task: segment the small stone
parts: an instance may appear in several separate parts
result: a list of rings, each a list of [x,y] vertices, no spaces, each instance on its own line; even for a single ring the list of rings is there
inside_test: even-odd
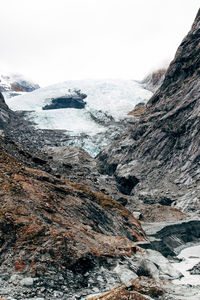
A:
[[[53,296],[57,298],[60,297],[64,296],[63,295],[63,292],[58,291],[54,291],[54,292]]]
[[[19,275],[15,274],[11,276],[9,282],[12,282],[14,284],[18,284],[19,280],[20,280],[23,278]]]
[[[20,283],[23,287],[24,286],[28,287],[33,286],[34,282],[34,279],[30,277],[29,277],[22,279],[20,282]]]
[[[96,287],[95,286],[92,290],[96,293],[100,292],[98,291],[100,290]]]

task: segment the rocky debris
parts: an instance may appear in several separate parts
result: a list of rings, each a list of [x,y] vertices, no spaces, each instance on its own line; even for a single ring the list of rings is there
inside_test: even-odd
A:
[[[153,92],[153,93],[160,87],[163,82],[167,70],[164,68],[163,68],[155,71],[146,76],[141,82],[145,88]]]
[[[200,89],[199,73],[200,69],[199,43],[200,37],[200,11],[199,11],[191,30],[180,45],[175,56],[166,73],[165,78],[161,86],[147,104],[146,109],[141,115],[139,119],[135,119],[131,127],[115,141],[108,146],[98,155],[99,169],[102,173],[116,176],[119,169],[123,171],[126,176],[137,178],[139,182],[133,189],[130,194],[135,199],[139,200],[141,192],[150,194],[152,190],[156,191],[157,198],[162,198],[164,194],[178,208],[186,212],[197,214],[200,210],[200,188],[199,157],[200,124],[199,107],[200,103],[199,99]]]
[[[82,109],[85,107],[86,103],[86,102],[82,100],[84,99],[88,96],[87,95],[80,92],[80,90],[74,90],[73,93],[65,95],[61,97],[50,99],[50,101],[48,100],[49,103],[41,108],[44,110],[54,109],[67,108],[71,108]],[[70,89],[69,92],[71,92]]]
[[[146,222],[166,222],[182,220],[186,219],[189,216],[176,208],[164,205],[156,204],[152,204],[154,205],[150,205],[143,207],[145,208],[141,208],[140,214],[138,219],[141,221]]]
[[[70,291],[70,275],[75,283],[71,286],[71,290],[78,289],[82,286],[88,286],[89,274],[93,272],[95,268],[99,270],[104,264],[104,269],[109,264],[109,260],[114,261],[125,256],[134,256],[137,249],[134,242],[145,240],[145,234],[140,224],[125,207],[103,194],[90,190],[86,185],[56,178],[43,171],[28,168],[16,159],[6,153],[4,149],[0,146],[0,167],[1,171],[0,188],[1,194],[0,229],[1,243],[0,247],[1,255],[0,273],[12,274],[14,270],[28,277],[40,277],[40,284],[45,285],[49,281],[55,290],[57,283],[52,274],[59,274],[64,277],[59,286],[65,284]],[[28,288],[33,284],[33,279],[20,280],[22,287]]]
[[[190,271],[189,269],[190,273],[190,274],[195,275],[200,275],[200,263],[198,263],[198,264],[194,266]]]
[[[182,275],[174,269],[167,259],[157,252],[150,250],[143,250],[138,248],[138,250],[134,256],[135,257],[127,256],[126,258],[122,256],[119,258],[107,258],[107,260],[101,261],[102,267],[99,265],[87,271],[84,277],[84,285],[81,281],[82,273],[81,275],[71,270],[65,270],[67,275],[66,277],[60,274],[53,273],[52,267],[50,272],[47,270],[44,276],[30,277],[26,277],[26,275],[21,272],[21,273],[1,277],[0,286],[0,293],[6,297],[11,295],[15,298],[20,299],[25,299],[25,294],[28,299],[33,296],[38,297],[45,296],[45,299],[56,299],[55,294],[60,299],[66,300],[71,299],[85,299],[86,296],[92,293],[98,293],[104,290],[110,290],[117,284],[121,284],[138,277],[145,273],[145,274],[154,278],[158,278],[159,275],[162,278],[173,279],[178,278]],[[77,279],[80,286],[75,287]],[[30,280],[30,285],[23,284],[29,282]],[[72,289],[76,287],[76,291]]]
[[[7,150],[16,155],[24,161],[25,160],[30,165],[30,152],[36,157],[36,152],[38,157],[42,156],[45,160],[43,151],[43,147],[48,146],[62,146],[69,142],[69,137],[64,130],[38,130],[34,128],[32,123],[26,120],[25,121],[26,112],[15,112],[9,109],[3,97],[2,93],[0,93],[0,130],[3,130],[4,138],[4,142],[2,139],[2,144]]]
[[[88,300],[116,300],[121,299],[128,300],[132,299],[134,300],[161,299],[159,300],[176,299],[186,300],[190,299],[195,300],[199,299],[200,294],[198,287],[190,287],[186,285],[182,285],[176,286],[167,281],[156,280],[143,276],[140,277],[132,280],[123,284],[117,286],[110,291],[103,294],[97,296],[89,297]]]
[[[0,104],[0,108],[2,113],[2,123],[0,123],[0,129],[3,130],[1,144],[4,150],[29,167],[33,168],[37,168],[41,170],[46,171],[59,178],[67,179],[73,182],[83,183],[90,187],[94,191],[98,192],[100,191],[108,195],[113,199],[120,199],[123,195],[118,191],[113,178],[108,176],[102,175],[98,172],[96,165],[96,161],[85,151],[81,148],[69,146],[63,146],[69,143],[72,137],[68,136],[65,131],[59,130],[36,130],[29,121],[24,120],[24,112],[13,112],[7,107],[2,95],[2,100]]]

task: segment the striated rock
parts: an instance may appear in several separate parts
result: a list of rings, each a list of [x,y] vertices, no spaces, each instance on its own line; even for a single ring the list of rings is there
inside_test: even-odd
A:
[[[102,173],[112,174],[117,177],[118,168],[122,169],[126,176],[138,178],[139,182],[130,193],[139,201],[139,195],[141,192],[150,194],[151,190],[155,190],[158,198],[163,198],[163,193],[178,208],[186,212],[195,213],[200,211],[200,188],[199,184],[200,180],[199,161],[200,155],[199,151],[200,131],[200,117],[199,113],[200,105],[199,97],[200,91],[200,83],[199,79],[200,65],[200,54],[199,50],[200,34],[200,11],[199,11],[193,25],[191,30],[182,42],[177,51],[175,58],[171,63],[166,73],[165,78],[161,86],[147,104],[146,109],[140,117],[120,138],[112,143],[101,152],[98,156],[99,164],[99,168]],[[124,190],[126,190],[126,185],[124,182]]]

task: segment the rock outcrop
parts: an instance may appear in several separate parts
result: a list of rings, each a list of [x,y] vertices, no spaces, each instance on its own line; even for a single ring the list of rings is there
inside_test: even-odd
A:
[[[200,83],[199,79],[200,65],[200,11],[199,11],[191,30],[182,42],[178,49],[174,59],[171,63],[166,73],[165,78],[161,86],[147,104],[147,108],[134,125],[117,140],[102,151],[98,157],[101,172],[114,175],[119,183],[123,184],[123,189],[127,192],[135,199],[142,201],[141,194],[149,194],[154,203],[159,202],[164,198],[169,199],[173,204],[184,211],[188,211],[193,212],[200,211],[200,188],[199,184],[200,176],[200,170],[199,166],[200,156],[199,148],[200,134],[200,117],[199,113],[200,105],[199,97],[200,93]],[[130,186],[130,178],[135,178],[134,183]],[[123,180],[127,179],[127,185]]]
[[[190,271],[190,274],[195,275],[200,275],[200,263],[199,263],[193,267]]]
[[[75,90],[74,93],[65,95],[65,96],[60,97],[51,99],[49,104],[46,105],[41,108],[44,110],[54,109],[65,108],[71,108],[82,109],[85,107],[86,103],[86,102],[82,100],[84,99],[88,96],[87,95],[80,92],[80,90]]]

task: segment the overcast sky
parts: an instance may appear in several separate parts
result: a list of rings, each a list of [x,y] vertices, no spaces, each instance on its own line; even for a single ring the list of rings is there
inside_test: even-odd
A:
[[[38,82],[42,86],[70,79],[99,78],[126,78],[141,79],[151,70],[161,66],[172,59],[179,44],[189,30],[191,26],[199,7],[199,0],[0,0],[1,7],[0,28],[0,70],[4,72],[8,71],[21,73]]]

